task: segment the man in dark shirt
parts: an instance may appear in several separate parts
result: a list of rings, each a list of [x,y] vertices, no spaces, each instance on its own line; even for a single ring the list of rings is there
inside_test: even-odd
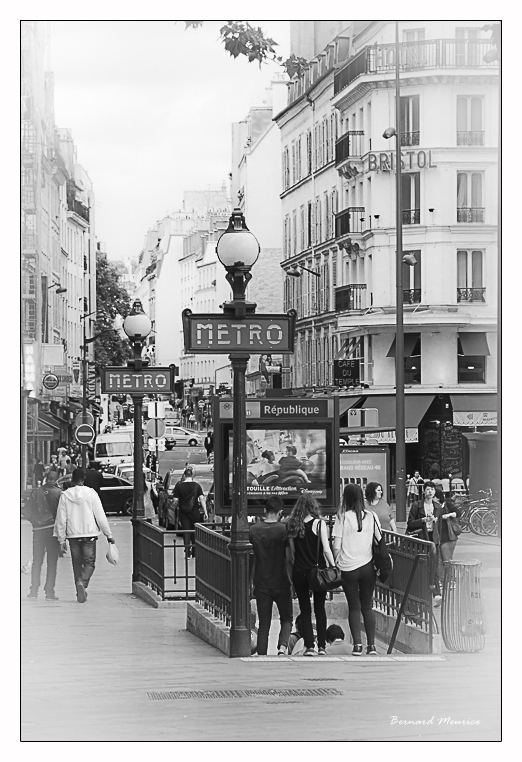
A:
[[[204,517],[204,521],[208,519],[205,499],[201,485],[194,481],[194,477],[195,471],[193,466],[189,465],[184,469],[183,481],[178,482],[175,486],[172,497],[178,500],[179,508],[179,519],[184,532],[185,552],[187,557],[195,557],[195,549],[194,536],[195,524],[200,521],[200,507]]]
[[[279,520],[284,506],[280,498],[274,496],[268,499],[265,506],[265,521],[251,525],[248,538],[253,546],[255,560],[253,578],[259,623],[257,645],[257,654],[267,655],[269,632],[271,623],[273,603],[275,602],[278,609],[281,625],[278,641],[278,655],[286,655],[288,650],[288,640],[291,632],[293,616],[291,586],[287,563],[287,539],[286,526]]]
[[[91,488],[95,490],[99,497],[101,497],[101,488],[103,484],[103,473],[99,470],[100,466],[99,462],[95,461],[91,461],[88,469],[85,475],[85,480],[84,485]]]

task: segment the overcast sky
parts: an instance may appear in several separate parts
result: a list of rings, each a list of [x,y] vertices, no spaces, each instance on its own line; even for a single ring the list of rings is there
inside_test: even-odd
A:
[[[222,185],[231,169],[231,123],[245,118],[250,107],[263,104],[271,74],[284,71],[274,64],[260,66],[243,57],[232,59],[219,40],[219,28],[223,22],[209,21],[197,30],[185,29],[184,21],[51,21],[48,68],[55,74],[55,118],[57,126],[71,129],[79,161],[93,182],[96,205],[96,237],[105,243],[110,258],[136,257],[140,252],[146,232],[158,219],[182,207],[183,191]],[[289,22],[283,21],[250,22],[261,27],[279,44],[277,52],[285,58],[289,55]]]

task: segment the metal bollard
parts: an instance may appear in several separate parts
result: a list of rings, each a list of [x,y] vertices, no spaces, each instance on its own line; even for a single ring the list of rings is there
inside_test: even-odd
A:
[[[442,634],[445,646],[449,651],[460,652],[479,652],[485,647],[485,631],[481,597],[480,580],[480,574],[481,562],[476,560],[468,561],[448,561],[444,563],[443,599],[442,606]]]

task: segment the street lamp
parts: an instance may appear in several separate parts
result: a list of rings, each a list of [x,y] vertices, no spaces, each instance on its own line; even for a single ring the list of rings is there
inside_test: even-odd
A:
[[[142,416],[143,394],[132,394],[134,409],[134,476],[132,521],[133,533],[133,565],[132,582],[138,582],[137,566],[138,562],[137,547],[138,514],[144,516],[143,495],[143,443]],[[152,328],[152,323],[149,317],[145,314],[140,300],[135,300],[129,313],[123,323],[123,330],[133,344],[133,359],[128,361],[128,365],[133,367],[135,371],[141,371],[143,366],[142,351],[144,341],[150,333]]]
[[[406,521],[405,440],[405,404],[404,381],[404,352],[403,289],[402,266],[403,262],[402,241],[402,199],[400,102],[399,57],[400,53],[399,42],[399,22],[395,21],[395,127],[388,127],[382,135],[386,140],[395,137],[396,143],[396,289],[396,353],[395,364],[396,408],[396,517],[398,521]]]
[[[302,270],[306,271],[317,277],[320,277],[320,273],[305,266],[300,264],[296,266],[292,266],[286,270],[283,265],[285,264],[281,263],[281,267],[284,269],[286,274],[292,277],[301,277],[301,273],[298,267]]]
[[[50,285],[47,290],[49,290],[55,287],[57,287],[56,294],[61,294],[67,292],[67,288],[63,287],[62,287],[60,283],[57,282]]]
[[[234,352],[229,355],[233,374],[233,472],[231,541],[229,545],[231,560],[231,610],[230,657],[249,656],[251,652],[250,633],[249,557],[250,548],[247,509],[246,400],[245,374],[250,355],[244,352]],[[235,208],[230,218],[228,227],[219,238],[216,247],[217,256],[227,271],[226,277],[232,287],[233,299],[222,306],[224,314],[241,320],[255,312],[256,305],[245,301],[245,289],[252,276],[250,270],[259,257],[260,247],[257,239],[247,228],[244,217],[239,208]]]

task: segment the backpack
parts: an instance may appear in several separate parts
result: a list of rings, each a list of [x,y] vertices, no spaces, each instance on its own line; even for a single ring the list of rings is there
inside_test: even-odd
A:
[[[24,509],[24,515],[31,523],[34,528],[41,527],[55,522],[54,516],[47,504],[46,493],[42,486],[32,491]]]

